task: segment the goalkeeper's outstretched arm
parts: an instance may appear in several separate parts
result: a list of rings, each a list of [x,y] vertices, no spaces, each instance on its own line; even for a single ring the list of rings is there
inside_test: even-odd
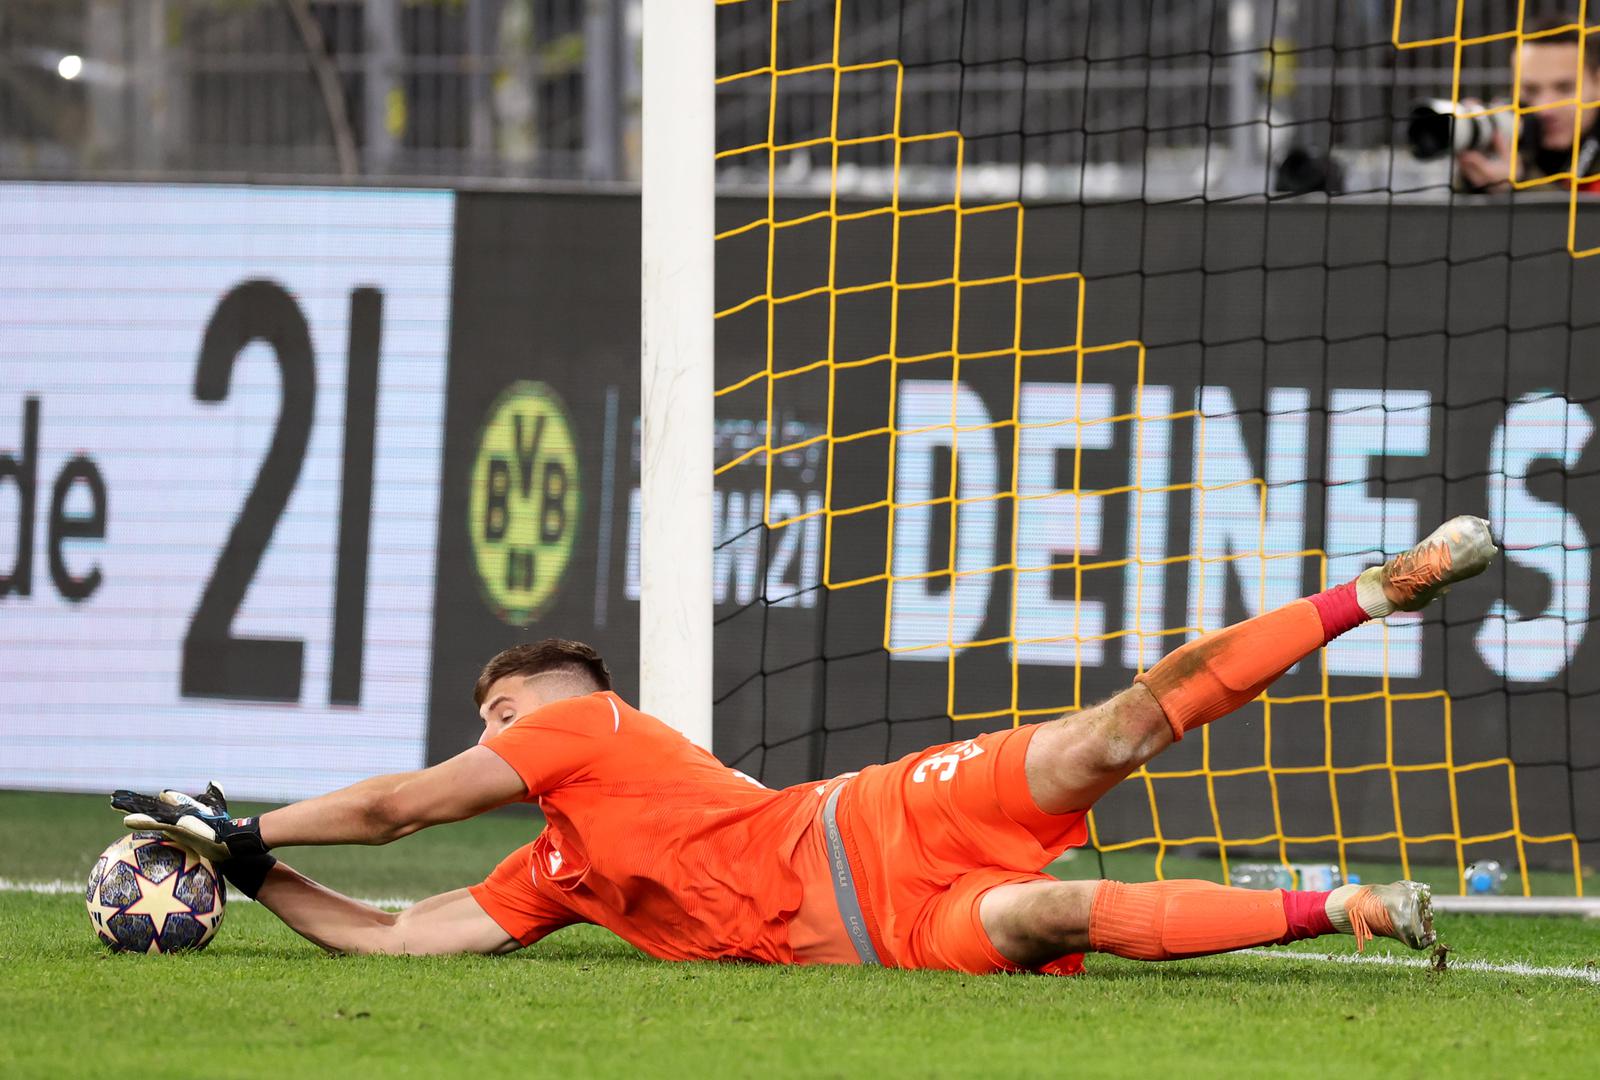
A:
[[[480,745],[426,770],[375,777],[325,795],[284,806],[260,816],[261,838],[267,848],[302,845],[359,844],[385,844],[428,826],[462,820],[524,797],[527,789],[518,773],[498,755]]]
[[[212,783],[199,797],[168,789],[154,796],[126,790],[114,791],[110,805],[125,812],[124,823],[129,828],[158,830],[216,862],[259,856],[276,847],[296,845],[385,844],[428,826],[462,820],[524,797],[528,789],[516,771],[491,750],[475,747],[432,768],[371,778],[331,793],[276,809],[256,818],[230,818],[221,789]]]
[[[300,935],[324,948],[338,953],[429,955],[468,953],[495,954],[512,951],[520,947],[482,908],[465,888],[430,897],[396,913],[341,895],[279,862],[268,871],[255,898]]]
[[[340,895],[279,862],[267,851],[288,845],[384,844],[427,826],[464,819],[523,797],[527,789],[518,774],[493,752],[477,747],[429,769],[372,778],[329,794],[286,806],[256,818],[231,818],[222,790],[214,783],[197,797],[170,790],[152,796],[124,790],[114,793],[111,805],[128,813],[123,822],[131,828],[158,830],[212,858],[233,887],[256,899],[305,938],[336,952],[429,954],[506,952],[519,947],[464,889],[434,896],[396,914]]]

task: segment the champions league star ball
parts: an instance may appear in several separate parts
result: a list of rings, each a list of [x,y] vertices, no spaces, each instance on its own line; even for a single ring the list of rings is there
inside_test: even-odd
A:
[[[211,862],[153,831],[128,833],[107,848],[90,871],[85,896],[91,926],[98,938],[113,951],[164,953],[203,948],[215,934],[224,914],[227,888]]]

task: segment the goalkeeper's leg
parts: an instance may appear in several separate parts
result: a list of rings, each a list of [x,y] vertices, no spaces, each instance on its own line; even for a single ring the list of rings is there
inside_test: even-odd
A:
[[[1376,886],[1346,885],[1327,892],[1240,889],[1203,881],[1174,880],[1131,884],[1116,882],[1035,882],[999,886],[982,895],[979,913],[988,940],[1003,957],[1019,967],[1037,969],[1072,953],[1094,951],[1142,960],[1157,961],[1202,956],[1338,933],[1355,935],[1359,949],[1371,937],[1390,937],[1418,949],[1434,944],[1431,897],[1427,887],[1410,881]]]
[[[1486,520],[1465,516],[1452,519],[1410,550],[1364,572],[1353,581],[1197,639],[1174,651],[1138,678],[1135,685],[1102,705],[1043,724],[1029,743],[1025,764],[1029,791],[1042,811],[1058,815],[1089,808],[1105,792],[1190,730],[1220,718],[1256,698],[1283,673],[1339,635],[1368,620],[1399,611],[1419,611],[1456,582],[1482,573],[1496,552]]]
[[[1483,572],[1496,552],[1485,520],[1460,516],[1446,523],[1413,549],[1362,573],[1356,580],[1190,642],[1140,676],[1135,686],[1100,706],[1041,726],[1029,743],[1025,763],[1028,790],[1040,809],[1053,815],[1085,810],[1101,795],[1186,732],[1222,717],[1255,698],[1288,669],[1339,635],[1372,618],[1421,609],[1457,582]],[[1427,888],[1407,881],[1381,886],[1344,886],[1326,893],[1244,890],[1196,880],[1144,883],[1035,881],[998,886],[982,894],[977,915],[990,942],[1010,963],[1035,968],[1067,953],[1091,950],[1151,961],[1198,956],[1340,932],[1355,934],[1360,945],[1371,936],[1391,936],[1419,949],[1433,942],[1431,900]]]

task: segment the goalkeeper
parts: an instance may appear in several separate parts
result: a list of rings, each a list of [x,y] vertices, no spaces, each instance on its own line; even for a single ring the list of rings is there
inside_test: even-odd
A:
[[[587,646],[555,639],[509,649],[488,662],[474,688],[485,730],[477,746],[432,768],[369,780],[253,818],[231,819],[216,787],[195,799],[169,790],[154,797],[119,790],[111,800],[130,828],[159,829],[217,861],[228,880],[314,943],[341,953],[509,953],[572,923],[600,924],[656,958],[862,964],[971,971],[1077,972],[1087,950],[1152,961],[1192,957],[1336,933],[1391,937],[1419,949],[1434,942],[1429,889],[1415,882],[1339,887],[1329,892],[1244,890],[1201,881],[1057,881],[1040,871],[1062,851],[1086,841],[1085,815],[1100,796],[1176,740],[1254,699],[1294,664],[1365,620],[1422,608],[1453,583],[1483,572],[1496,552],[1485,520],[1458,516],[1410,550],[1348,583],[1190,642],[1169,655],[1111,700],[1081,712],[941,746],[820,783],[769,791],[616,697],[603,661]],[[548,824],[535,840],[507,857],[484,881],[391,913],[338,895],[277,861],[268,851],[298,845],[379,844],[516,801],[537,802]]]

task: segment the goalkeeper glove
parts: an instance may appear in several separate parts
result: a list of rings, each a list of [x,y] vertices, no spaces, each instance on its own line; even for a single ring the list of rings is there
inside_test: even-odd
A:
[[[212,782],[200,796],[192,796],[173,790],[163,790],[156,797],[121,789],[111,795],[111,806],[125,813],[123,824],[133,830],[156,830],[218,864],[235,857],[262,855],[268,850],[262,839],[257,817],[234,819],[228,816],[225,797],[219,786]]]
[[[234,819],[229,817],[225,796],[221,788],[213,782],[198,797],[167,789],[154,797],[124,790],[114,792],[111,805],[125,812],[124,825],[136,830],[154,829],[211,859],[228,882],[251,899],[255,898],[268,874],[277,861],[268,851],[262,840],[256,818]]]

